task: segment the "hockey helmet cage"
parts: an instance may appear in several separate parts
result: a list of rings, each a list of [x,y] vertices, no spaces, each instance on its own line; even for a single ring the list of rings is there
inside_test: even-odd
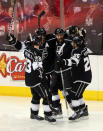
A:
[[[67,35],[71,35],[72,34],[77,35],[79,30],[79,27],[74,25],[72,26],[71,26],[67,29],[66,30]]]
[[[33,36],[33,40],[32,41],[33,45],[40,45],[40,43],[42,39],[42,37],[40,36]]]
[[[46,33],[46,30],[43,28],[38,28],[35,32],[36,35],[44,35],[45,37]]]
[[[65,33],[63,29],[61,28],[56,28],[55,33],[55,35],[60,34],[64,34]]]
[[[75,36],[72,41],[73,42],[77,44],[79,46],[81,46],[84,42],[83,37],[79,36]]]

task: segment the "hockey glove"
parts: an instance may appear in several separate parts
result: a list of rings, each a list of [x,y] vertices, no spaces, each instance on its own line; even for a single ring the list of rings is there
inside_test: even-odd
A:
[[[25,46],[31,46],[32,42],[31,44],[30,36],[28,36],[25,41]]]
[[[14,35],[12,34],[9,35],[8,34],[6,40],[8,41],[10,45],[15,45],[16,41],[16,39]]]
[[[65,66],[65,60],[61,59],[59,60],[57,60],[57,65],[60,69],[61,68]]]
[[[45,76],[43,76],[41,80],[42,85],[46,88],[48,88],[47,77]]]

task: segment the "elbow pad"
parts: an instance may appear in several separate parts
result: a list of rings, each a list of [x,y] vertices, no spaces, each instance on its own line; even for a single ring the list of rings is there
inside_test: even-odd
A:
[[[79,59],[75,57],[71,57],[70,59],[72,63],[73,64],[74,64],[78,65],[79,63]]]
[[[15,48],[18,50],[20,50],[22,47],[21,41],[20,43],[17,39],[16,45],[15,43]]]
[[[71,59],[63,59],[65,63],[66,66],[72,66],[72,62]]]

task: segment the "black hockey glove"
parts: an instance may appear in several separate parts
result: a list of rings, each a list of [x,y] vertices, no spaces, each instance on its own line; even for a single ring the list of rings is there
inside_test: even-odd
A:
[[[27,36],[26,40],[25,41],[25,46],[31,46],[32,42],[31,44],[30,36]]]
[[[46,76],[43,75],[42,79],[41,80],[41,84],[46,88],[48,88],[48,84],[47,81],[48,80]]]
[[[59,68],[63,68],[65,65],[65,60],[61,59],[57,60],[57,65]]]
[[[12,34],[8,35],[7,35],[6,39],[9,43],[11,45],[15,45],[16,41],[16,39],[14,35]]]

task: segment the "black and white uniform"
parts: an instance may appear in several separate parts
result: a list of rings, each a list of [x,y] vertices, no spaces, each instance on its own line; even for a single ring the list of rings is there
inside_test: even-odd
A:
[[[83,97],[83,93],[86,88],[91,82],[92,76],[90,62],[88,55],[88,52],[86,47],[84,46],[85,47],[80,47],[77,49],[73,49],[72,52],[71,58],[67,60],[65,60],[65,65],[71,66],[72,68],[72,78],[73,82],[71,91],[69,95],[69,100],[72,100],[70,101],[72,108],[75,110],[79,110],[77,109],[85,107],[85,103]]]
[[[31,45],[27,46],[26,42],[22,43],[18,41],[17,41],[15,45],[15,47],[21,51],[23,51],[24,55],[25,59],[26,57],[26,61],[25,78],[25,82],[26,86],[29,86],[31,90],[32,95],[31,106],[31,113],[34,113],[32,114],[37,115],[39,111],[39,109],[40,99],[43,98],[43,104],[44,110],[44,114],[50,116],[52,115],[50,107],[49,107],[47,98],[45,93],[46,87],[46,85],[44,81],[42,80],[44,79],[41,73],[42,67],[42,55],[40,51],[41,50],[39,50],[35,48]]]
[[[46,43],[44,43],[40,46],[40,50],[42,54],[43,67],[43,71],[47,79],[48,89],[49,96],[48,94],[48,96],[50,101],[52,102],[52,97],[50,85],[51,78],[50,77],[54,69],[55,54],[54,56],[55,52],[55,43],[54,45],[55,40],[55,36],[51,34],[47,34],[45,40],[46,38],[45,42]]]
[[[54,35],[50,34],[46,35],[46,36],[45,40],[46,39],[42,46],[40,46],[40,50],[42,54],[43,68],[46,75],[51,74],[53,72],[54,68],[55,53],[55,41],[56,39]]]
[[[64,46],[65,47],[61,50],[60,57],[62,59],[69,59],[71,55],[72,48],[71,43],[69,40],[65,39],[64,40],[62,43],[58,43],[56,40],[55,45],[55,51],[56,55],[55,62],[54,72],[52,76],[52,82],[51,86],[52,90],[52,102],[54,107],[56,108],[60,106],[60,98],[58,94],[58,88],[61,92],[62,91],[63,96],[66,95],[67,96],[70,89],[71,89],[71,80],[72,82],[71,77],[71,67],[65,66],[62,67],[58,66],[57,61],[58,53],[60,50],[63,44]],[[67,92],[65,93],[67,94],[64,94],[63,87],[62,78],[61,80],[61,75],[63,75],[64,85],[65,89],[69,91]],[[62,70],[62,74],[61,72]]]

